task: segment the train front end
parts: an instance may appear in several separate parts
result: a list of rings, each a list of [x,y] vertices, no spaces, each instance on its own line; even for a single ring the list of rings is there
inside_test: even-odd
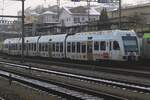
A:
[[[130,33],[126,33],[125,36],[122,36],[123,46],[124,50],[124,54],[123,59],[127,61],[138,61],[140,54],[140,48],[138,40],[138,37],[137,37],[135,32],[128,32]]]

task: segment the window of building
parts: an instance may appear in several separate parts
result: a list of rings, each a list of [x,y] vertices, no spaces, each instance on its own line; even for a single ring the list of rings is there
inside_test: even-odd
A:
[[[106,43],[107,42],[103,41],[101,42],[100,43],[100,49],[102,50],[106,50]]]
[[[74,23],[79,23],[80,22],[80,18],[78,17],[74,17]]]
[[[113,44],[113,49],[116,50],[120,50],[120,47],[118,42],[116,41],[114,41]]]
[[[94,43],[94,50],[97,51],[99,50],[99,43],[100,42],[96,41]]]

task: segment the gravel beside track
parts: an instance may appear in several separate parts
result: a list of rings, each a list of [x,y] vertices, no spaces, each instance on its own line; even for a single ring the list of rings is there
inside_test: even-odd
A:
[[[40,91],[24,85],[17,82],[14,82],[14,80],[10,86],[9,81],[10,80],[0,77],[0,95],[3,99],[4,97],[4,100],[62,100],[59,97],[49,94],[45,92]]]
[[[59,76],[59,78],[57,75],[49,74],[51,75],[44,73],[39,73],[38,71],[38,73],[34,71],[32,71],[32,75],[34,75],[38,76],[43,79],[47,79],[53,81],[51,80],[56,81],[60,81],[62,83],[73,84],[77,86],[80,84],[80,86],[84,86],[85,88],[85,85],[87,89],[93,89],[99,91],[105,92],[106,93],[110,93],[115,95],[117,94],[121,96],[127,97],[131,99],[131,98],[135,100],[148,100],[149,97],[150,99],[150,95],[149,94],[134,92],[130,90],[123,89],[123,90],[120,88],[108,86],[101,84],[89,83],[85,81],[84,83],[84,80],[81,84],[80,81],[77,79],[75,79],[75,80],[71,78],[68,79],[67,77],[65,80],[63,76]],[[26,71],[21,69],[20,71],[22,71],[19,73],[25,73]],[[17,70],[12,68],[11,70],[18,71],[19,69]],[[28,73],[31,71],[27,70],[29,71]]]

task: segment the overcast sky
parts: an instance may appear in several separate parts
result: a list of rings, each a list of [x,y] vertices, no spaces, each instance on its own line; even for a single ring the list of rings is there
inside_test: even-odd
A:
[[[4,0],[4,7],[3,4],[3,0],[0,0],[0,15],[2,15],[2,8],[4,8],[3,13],[3,15],[17,15],[17,11],[21,10],[21,1],[9,0]],[[43,4],[44,6],[51,5],[55,5],[57,0],[25,0],[25,8],[32,6],[31,7],[33,8],[40,4]],[[125,4],[135,4],[140,3],[146,1],[150,1],[148,0],[122,0],[122,3]],[[61,5],[65,5],[72,0],[59,0],[61,1]],[[73,2],[72,4],[74,4]],[[70,6],[70,3],[69,4]]]

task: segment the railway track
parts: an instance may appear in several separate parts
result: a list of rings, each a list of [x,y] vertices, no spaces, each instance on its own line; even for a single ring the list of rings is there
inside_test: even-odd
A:
[[[30,62],[41,64],[53,65],[66,67],[67,68],[75,68],[88,70],[97,71],[111,73],[125,75],[130,76],[134,76],[144,78],[149,78],[150,76],[150,69],[147,65],[147,67],[139,66],[134,67],[136,68],[129,66],[125,66],[128,68],[122,67],[124,66],[120,67],[109,67],[105,66],[107,67],[102,66],[88,65],[79,64],[71,63],[67,63],[55,61],[47,61],[34,59],[26,58],[25,61]],[[19,60],[18,58],[14,57],[10,58],[12,61],[12,59],[15,60]],[[32,66],[34,66],[33,64]]]
[[[64,83],[63,85],[59,83],[60,86],[58,86],[58,83],[52,84],[50,84],[51,82],[41,79],[28,75],[21,74],[16,72],[4,69],[1,69],[0,74],[2,76],[8,78],[10,78],[15,81],[21,82],[21,83],[29,85],[35,88],[37,88],[47,92],[51,92],[53,93],[69,100],[71,99],[72,100],[103,100],[103,98],[107,100],[109,99],[114,100],[127,100],[124,98],[119,97],[104,93],[101,93],[101,94],[97,92],[92,90],[93,91],[87,90],[89,89],[84,89],[80,87],[74,86],[76,87],[67,85],[64,86]],[[51,70],[51,72],[47,70],[35,68],[32,68],[25,66],[7,63],[4,64],[9,65],[9,67],[15,67],[15,66],[20,68],[24,68],[26,69],[30,68],[30,70],[36,70],[36,71],[54,74]],[[55,74],[57,74],[60,72],[56,73],[55,71]],[[59,75],[61,75],[65,74],[63,73],[61,74]],[[11,74],[11,78],[10,76]],[[71,75],[70,77],[72,77]],[[65,88],[66,87],[68,88]],[[79,91],[76,91],[77,90]]]
[[[150,66],[148,58],[146,61],[146,59],[138,62],[127,62],[111,61],[100,61],[97,63],[98,62],[93,62],[87,61],[89,62],[83,61],[77,61],[69,60],[53,59],[44,58],[36,57],[25,57],[25,59],[24,60],[28,62],[31,62],[44,64],[48,64],[61,65],[66,67],[66,66],[78,68],[83,69],[96,70],[100,70],[104,68],[113,68],[124,69],[129,70],[150,71],[150,67],[148,66]],[[0,58],[15,60],[18,60],[16,61],[20,60],[20,57],[16,56],[12,56],[4,54],[0,54]]]
[[[39,68],[34,67],[30,66],[21,65],[9,63],[4,62],[0,62],[1,64],[6,65],[10,67],[11,67],[15,68],[14,67],[18,68],[27,69],[33,70],[39,72],[58,75],[59,76],[63,76],[69,78],[67,79],[72,78],[77,79],[81,81],[83,81],[89,83],[102,84],[106,84],[104,85],[115,87],[120,88],[124,90],[136,91],[139,93],[143,93],[147,95],[149,95],[150,91],[150,85],[147,85],[135,83],[127,82],[112,80],[103,79],[92,77],[80,75],[69,73],[61,72],[50,70]],[[10,72],[12,73],[11,70]],[[96,92],[95,93],[96,95]]]

